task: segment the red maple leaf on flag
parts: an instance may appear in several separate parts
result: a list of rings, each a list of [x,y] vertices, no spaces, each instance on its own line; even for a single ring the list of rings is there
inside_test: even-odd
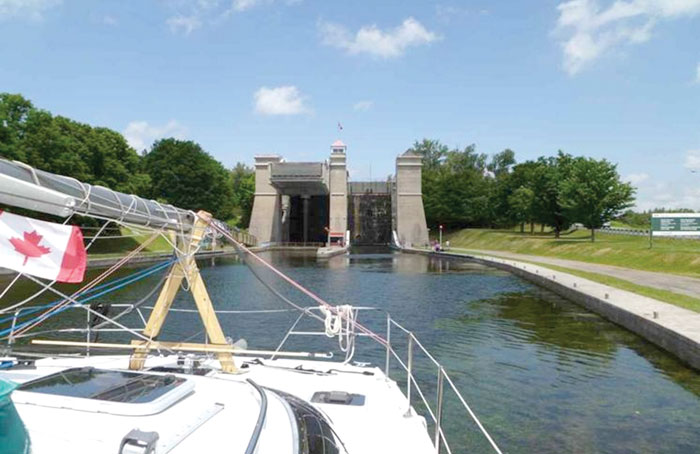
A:
[[[33,257],[39,257],[50,252],[50,248],[38,245],[43,240],[43,236],[38,234],[35,229],[32,233],[24,232],[24,239],[16,238],[12,238],[9,240],[17,252],[25,256],[23,266],[26,265],[28,258]]]

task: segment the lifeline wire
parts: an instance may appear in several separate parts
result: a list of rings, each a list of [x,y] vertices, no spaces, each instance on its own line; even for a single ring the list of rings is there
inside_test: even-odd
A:
[[[138,271],[134,273],[120,278],[114,279],[106,283],[97,286],[77,296],[84,296],[111,285],[115,285],[118,283],[140,274],[151,274],[150,271],[156,268],[159,269],[173,262],[172,260],[158,263],[147,268]],[[15,312],[21,312],[32,313],[42,309],[47,308],[59,303],[61,300],[58,300],[44,305],[27,307]],[[11,312],[15,307],[8,307],[10,308],[0,309],[0,314]],[[0,323],[1,323],[12,318],[12,317],[0,319]]]
[[[86,285],[71,296],[66,296],[51,287],[51,284],[47,285],[40,281],[27,276],[34,281],[65,298],[63,302],[49,309],[39,316],[37,321],[28,327],[22,328],[17,334],[21,334],[34,327],[50,316],[51,313],[59,308],[68,304],[73,300],[75,296],[85,292],[93,287],[110,275],[139,252],[144,249],[158,236],[158,232],[155,232],[150,238],[142,243],[132,251],[121,259],[111,267],[93,280],[92,282]]]
[[[95,294],[80,300],[72,299],[74,305],[65,305],[50,314],[45,318],[49,318],[55,315],[73,307],[81,307],[92,313],[99,315],[95,311],[82,305],[85,303],[106,294],[124,287],[160,270],[161,269],[156,269],[147,274],[143,274],[136,276],[131,279]],[[0,331],[0,335],[3,336],[10,331],[14,331],[16,328],[11,328]],[[18,325],[21,328],[33,322],[36,318]],[[66,296],[52,288],[50,288],[51,291],[67,298]],[[106,319],[106,315],[101,317]],[[22,336],[21,332],[17,335]],[[30,279],[34,280],[33,278],[29,277]],[[119,324],[116,325],[121,327]]]
[[[78,305],[82,305],[94,299],[116,290],[120,289],[159,271],[170,265],[173,261],[167,261],[159,264],[146,270],[146,272],[139,272],[107,283],[96,287],[75,297],[78,304],[64,306],[51,314],[47,318],[51,317]],[[39,310],[59,304],[62,300],[58,300],[46,305],[28,308],[27,313],[19,317],[28,315]],[[0,331],[0,336],[4,336],[10,332],[28,325],[36,319],[31,319],[11,328]],[[15,315],[0,319],[0,324],[13,319]],[[151,291],[143,300],[139,302],[141,304],[155,292]],[[125,311],[112,318],[115,320],[121,317],[127,311]],[[106,287],[110,287],[95,294],[91,294]],[[98,327],[104,326],[107,322],[102,322]],[[156,290],[162,281],[162,279],[156,287]]]
[[[277,275],[294,287],[311,298],[319,304],[333,311],[337,312],[334,306],[328,303],[318,296],[295,281],[259,256],[251,251],[244,245],[236,240],[231,234],[216,223],[212,221],[211,226],[241,250],[257,260]],[[387,341],[377,334],[362,325],[358,322],[355,322],[356,327],[362,332],[386,347]]]

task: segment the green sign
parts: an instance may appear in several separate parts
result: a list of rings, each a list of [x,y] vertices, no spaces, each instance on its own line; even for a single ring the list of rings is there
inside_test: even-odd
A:
[[[670,236],[677,235],[681,236],[686,235],[695,235],[700,236],[700,213],[657,213],[652,215],[651,224],[651,229],[654,235],[663,236],[665,235]]]

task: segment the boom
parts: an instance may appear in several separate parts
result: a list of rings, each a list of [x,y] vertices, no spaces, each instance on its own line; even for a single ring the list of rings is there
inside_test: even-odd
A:
[[[108,220],[119,220],[126,223],[148,227],[182,231],[190,231],[195,221],[195,213],[152,200],[147,200],[135,195],[122,193],[100,186],[87,184],[72,178],[39,170],[20,162],[0,159],[0,203],[63,217],[78,214]]]

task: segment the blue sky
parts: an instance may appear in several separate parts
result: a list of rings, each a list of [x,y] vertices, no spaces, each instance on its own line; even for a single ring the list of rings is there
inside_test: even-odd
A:
[[[351,179],[381,178],[393,172],[395,156],[423,137],[438,139],[452,147],[476,143],[478,151],[492,153],[511,147],[520,161],[562,150],[570,153],[608,159],[619,164],[620,173],[639,187],[638,207],[685,206],[700,209],[700,170],[700,0],[617,0],[466,1],[196,0],[112,1],[68,0],[0,0],[0,91],[22,93],[40,107],[81,121],[122,131],[136,148],[147,147],[156,137],[173,136],[195,140],[228,167],[240,160],[251,164],[254,154],[277,153],[291,160],[324,160],[333,141],[339,137],[347,143]]]

